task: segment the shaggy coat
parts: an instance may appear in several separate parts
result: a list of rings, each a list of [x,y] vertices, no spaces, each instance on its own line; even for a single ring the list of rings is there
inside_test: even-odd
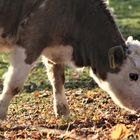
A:
[[[1,119],[5,117],[8,106],[13,96],[19,92],[23,85],[29,72],[40,55],[43,55],[43,61],[46,65],[49,79],[53,88],[54,102],[54,109],[56,116],[67,115],[69,114],[69,107],[64,92],[64,68],[66,64],[71,64],[71,63],[77,67],[90,67],[92,71],[92,75],[101,88],[108,92],[115,102],[122,107],[133,111],[140,108],[140,95],[137,89],[138,86],[128,78],[130,72],[131,77],[132,79],[134,69],[130,63],[126,53],[127,48],[124,40],[104,0],[0,0],[0,50],[7,48],[13,49],[12,54],[12,62],[5,76],[3,93],[0,96],[0,117]]]

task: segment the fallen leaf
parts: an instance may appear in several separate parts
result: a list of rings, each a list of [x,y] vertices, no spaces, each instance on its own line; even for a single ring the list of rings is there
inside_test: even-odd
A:
[[[39,97],[41,95],[40,92],[34,92],[33,95],[35,97]]]
[[[7,124],[6,127],[9,129],[12,127],[11,124]]]
[[[122,140],[127,137],[129,133],[129,128],[128,130],[124,124],[117,124],[113,129],[112,133],[111,134],[111,138],[114,140]]]

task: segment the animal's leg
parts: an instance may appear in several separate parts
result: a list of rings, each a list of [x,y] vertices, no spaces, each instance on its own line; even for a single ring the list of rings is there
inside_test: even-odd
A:
[[[53,90],[53,94],[54,100],[53,98],[54,111],[56,116],[68,116],[69,114],[69,109],[68,105],[64,91],[64,65],[60,64],[53,64],[53,63],[49,61],[44,57],[43,59],[46,67],[47,69],[47,71],[48,77],[51,83]]]
[[[6,115],[7,110],[10,102],[13,96],[17,94],[21,89],[26,78],[32,66],[32,64],[29,64],[31,65],[25,63],[26,55],[25,53],[25,49],[18,47],[13,52],[12,57],[12,61],[7,73],[4,76],[4,88],[2,94],[0,96],[0,119],[4,119]]]

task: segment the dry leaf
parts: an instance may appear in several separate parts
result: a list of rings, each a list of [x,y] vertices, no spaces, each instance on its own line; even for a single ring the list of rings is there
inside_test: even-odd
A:
[[[21,119],[17,121],[19,123],[17,124],[22,124],[22,125],[26,123],[24,119]]]
[[[33,95],[35,97],[39,97],[41,95],[40,92],[34,92]]]
[[[113,129],[112,133],[111,134],[111,138],[114,140],[122,140],[128,136],[129,130],[129,128],[128,130],[124,124],[117,124]]]
[[[41,136],[39,132],[32,132],[31,134],[31,138],[35,139],[39,139],[37,140],[41,139]]]
[[[12,127],[11,124],[7,124],[6,127],[9,129]]]
[[[101,119],[99,117],[93,116],[92,119],[94,121],[99,121]]]

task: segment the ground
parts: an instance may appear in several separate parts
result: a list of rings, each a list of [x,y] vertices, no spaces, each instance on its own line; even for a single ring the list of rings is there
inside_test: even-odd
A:
[[[140,116],[131,114],[123,110],[116,106],[108,95],[98,87],[94,81],[89,77],[89,70],[85,69],[81,74],[70,68],[67,68],[65,73],[66,77],[66,82],[65,84],[67,100],[68,100],[71,112],[70,117],[66,118],[55,118],[52,105],[52,90],[46,75],[45,69],[43,65],[39,60],[35,67],[32,71],[23,89],[20,94],[15,97],[12,101],[9,108],[6,120],[0,122],[0,140],[6,140],[4,139],[12,140],[16,139],[21,140],[25,139],[26,140],[62,140],[60,139],[69,140],[106,140],[117,139],[136,140],[140,140]],[[116,21],[119,26],[121,31],[126,38],[131,35],[140,40],[140,0],[111,0],[110,4],[112,8],[112,12],[116,15]],[[8,66],[8,58],[7,54],[2,53],[0,56],[0,91],[2,91],[2,84],[3,80],[2,77],[3,73],[7,70]]]

